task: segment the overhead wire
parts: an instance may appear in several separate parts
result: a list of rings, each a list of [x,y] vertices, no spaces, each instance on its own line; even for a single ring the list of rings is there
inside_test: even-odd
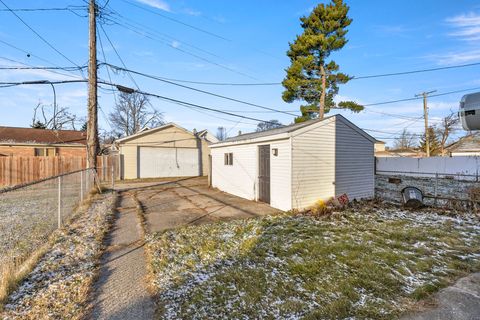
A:
[[[208,91],[180,84],[154,76],[150,75],[140,72],[129,69],[119,67],[111,64],[105,63],[106,66],[118,70],[139,75],[145,77],[156,80],[176,86],[201,93],[209,95],[223,99],[239,103],[255,107],[267,110],[285,114],[293,116],[299,116],[295,114],[260,105],[253,103],[222,95]]]
[[[145,32],[155,36],[165,37],[171,41],[175,41],[179,43],[179,45],[184,45],[217,58],[224,59],[217,54],[201,48],[197,46],[176,38],[169,35],[163,32],[161,32],[146,25],[124,16],[117,11],[112,9],[109,9],[119,18],[124,20],[122,23],[133,28],[137,28],[138,29],[143,28]],[[119,24],[119,22],[113,18],[110,17],[106,19],[115,24]],[[164,39],[158,39],[159,42]]]
[[[110,38],[106,32],[102,24],[100,24],[100,27],[104,34],[107,40],[114,51],[116,55],[125,69],[127,69],[126,65],[124,61],[121,57]],[[130,73],[127,73],[129,77],[138,90],[140,90],[139,86],[133,77]],[[149,100],[147,100],[147,103],[151,108],[154,112],[159,112],[161,115],[161,112],[157,110]]]
[[[41,57],[30,52],[20,48],[1,39],[0,38],[0,43],[4,43],[3,44],[16,50],[24,53],[28,56],[32,56],[39,60],[40,60],[54,66],[59,67],[58,65],[48,60]],[[82,78],[82,77],[75,74],[66,74],[50,70],[50,72],[63,75],[70,76],[68,77]],[[8,60],[17,63],[23,64],[28,66],[32,66],[31,65],[8,58],[3,59]]]
[[[233,41],[223,36],[201,28],[195,26],[184,22],[180,20],[170,17],[157,11],[151,10],[128,0],[123,0],[121,1],[130,5],[138,8],[144,11],[152,13],[163,18],[182,25],[197,31],[217,38],[228,42]]]
[[[104,61],[107,62],[107,61],[103,45],[103,43],[100,32],[97,29],[97,36],[99,41],[102,54]],[[116,93],[113,87],[110,87],[111,91],[113,94],[115,105],[117,105]],[[106,68],[109,81],[112,82],[110,71],[108,68]],[[108,2],[107,3],[108,5]]]
[[[10,7],[6,5],[4,1],[0,0],[0,4],[1,3],[20,21],[40,39],[52,49],[68,61],[74,65],[78,67],[79,67],[79,65],[73,61],[60,51],[41,35],[24,20],[16,13],[10,9]]]
[[[8,11],[19,12],[26,12],[45,11],[84,11],[85,9],[86,8],[81,8],[77,6],[68,6],[70,7],[66,7],[38,8],[16,8],[4,9],[0,9],[0,12]]]
[[[138,34],[143,37],[159,42],[173,49],[207,63],[237,74],[256,80],[256,78],[245,73],[237,70],[225,65],[211,60],[181,48],[182,47],[172,45],[172,44],[163,40],[155,38],[148,34],[139,31],[122,23],[117,22],[116,24],[128,30]]]
[[[480,62],[475,62],[473,63],[463,64],[441,67],[415,70],[399,72],[360,76],[355,76],[350,80],[357,80],[375,78],[397,76],[403,75],[420,73],[437,71],[451,69],[470,67],[475,66],[479,66]],[[209,82],[189,80],[172,78],[162,77],[163,79],[182,83],[186,83],[203,85],[222,86],[265,86],[282,85],[282,82],[276,82],[254,83],[241,83],[219,82]]]
[[[147,96],[151,96],[159,99],[177,104],[185,107],[194,108],[200,109],[223,114],[235,117],[259,122],[271,123],[270,121],[252,117],[238,114],[218,109],[184,101],[177,99],[172,98],[161,95],[143,91],[139,90],[135,90],[133,91]],[[53,84],[74,83],[87,82],[87,80],[61,80],[57,81],[39,80],[34,81],[12,82],[0,82],[0,86],[9,85],[41,84]],[[470,89],[458,90],[444,93],[440,93],[435,96],[442,96],[448,94],[456,93],[475,89],[470,87]],[[111,86],[120,87],[119,85],[101,80],[97,83]],[[422,119],[422,116],[417,119],[410,119],[406,122],[413,122],[409,125],[412,125]],[[372,129],[365,129],[368,130],[374,130]]]

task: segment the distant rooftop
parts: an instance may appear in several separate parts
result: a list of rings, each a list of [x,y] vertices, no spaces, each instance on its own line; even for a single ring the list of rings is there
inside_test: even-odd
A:
[[[451,152],[470,152],[474,151],[476,152],[480,151],[480,133],[475,133],[467,135],[461,138],[457,141],[453,143],[446,147],[447,150]]]
[[[37,144],[73,144],[86,145],[86,133],[82,131],[68,130],[54,130],[44,129],[28,128],[14,127],[0,126],[0,143],[14,143]]]

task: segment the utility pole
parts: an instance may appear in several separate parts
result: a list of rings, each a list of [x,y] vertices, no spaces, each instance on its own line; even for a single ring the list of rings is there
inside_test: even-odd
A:
[[[429,135],[428,118],[428,114],[427,99],[428,95],[437,91],[438,90],[432,90],[434,91],[425,92],[418,94],[415,95],[415,97],[423,97],[424,120],[425,124],[425,138],[426,156],[430,158],[430,142]]]
[[[89,60],[88,75],[89,77],[88,82],[89,86],[88,109],[87,138],[87,164],[88,168],[94,168],[96,171],[97,163],[97,159],[96,157],[99,149],[98,132],[97,94],[97,59],[96,54],[97,50],[96,45],[96,5],[95,0],[90,0],[89,7]]]

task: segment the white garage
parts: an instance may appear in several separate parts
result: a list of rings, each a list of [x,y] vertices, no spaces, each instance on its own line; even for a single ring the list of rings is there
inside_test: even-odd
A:
[[[121,179],[155,178],[164,177],[178,177],[199,176],[208,175],[208,170],[209,144],[219,141],[206,130],[191,132],[173,123],[171,123],[152,129],[146,129],[133,135],[117,140],[116,144],[119,150],[121,162]]]
[[[139,147],[139,177],[142,178],[169,177],[192,176],[196,176],[200,173],[199,169],[200,165],[199,156],[199,150],[196,148],[173,148],[151,147]]]
[[[318,200],[324,200],[346,194],[350,200],[374,197],[374,144],[376,140],[342,116],[336,115],[320,120],[313,120],[266,131],[240,135],[211,145],[212,169],[212,186],[224,191],[247,199],[265,202],[276,208],[283,210],[300,209],[310,206]]]

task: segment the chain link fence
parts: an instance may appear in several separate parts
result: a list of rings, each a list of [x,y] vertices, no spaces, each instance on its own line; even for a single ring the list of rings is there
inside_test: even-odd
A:
[[[95,169],[86,169],[56,176],[23,185],[0,190],[0,280],[4,282],[6,275],[16,271],[35,250],[46,244],[51,233],[58,228],[62,227],[72,216],[77,206],[88,197],[88,193],[94,186]]]

